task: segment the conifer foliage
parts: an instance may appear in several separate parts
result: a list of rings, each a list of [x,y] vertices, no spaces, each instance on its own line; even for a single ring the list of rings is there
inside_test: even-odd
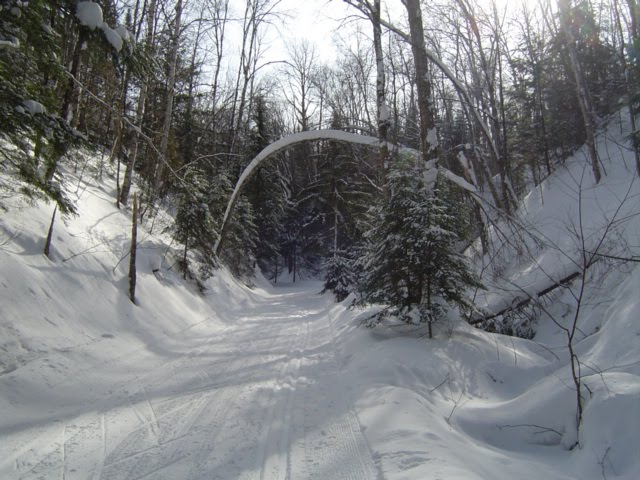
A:
[[[402,156],[389,174],[389,197],[372,209],[372,227],[367,235],[369,243],[364,262],[364,274],[362,288],[366,301],[389,304],[391,313],[410,323],[428,323],[430,336],[432,323],[443,316],[448,304],[470,309],[471,305],[464,292],[470,286],[479,286],[464,257],[458,250],[464,232],[455,217],[456,206],[451,197],[445,198],[446,189],[436,186],[435,192],[429,192],[425,187],[425,170],[424,163],[409,156]],[[383,319],[379,314],[377,321]]]
[[[53,10],[49,2],[38,0],[31,2],[8,1],[0,4],[0,130],[16,148],[1,148],[2,159],[0,165],[4,170],[15,174],[23,181],[22,192],[30,196],[43,195],[56,201],[63,213],[73,212],[74,207],[66,198],[60,186],[51,179],[47,173],[59,157],[80,140],[71,127],[58,114],[57,100],[53,86],[64,80],[58,36],[48,21]]]
[[[184,247],[180,267],[185,278],[189,273],[189,258],[188,253],[190,249],[196,250],[200,255],[200,262],[204,271],[209,273],[215,265],[215,259],[213,253],[213,243],[217,235],[214,226],[214,220],[210,210],[211,196],[211,186],[203,172],[195,168],[190,168],[185,177],[185,183],[178,195],[178,208],[176,213],[174,225],[175,237]]]
[[[392,7],[392,2],[346,1],[369,20],[374,30],[374,56],[366,41],[338,43],[335,60],[323,61],[308,44],[292,45],[287,60],[272,61],[264,44],[285,18],[281,0],[0,0],[0,208],[16,193],[55,201],[59,214],[73,213],[74,206],[65,193],[65,172],[79,167],[73,155],[79,144],[104,154],[98,172],[111,178],[116,205],[126,207],[130,192],[142,190],[139,221],[152,227],[162,204],[176,217],[170,228],[177,245],[170,265],[179,265],[184,275],[202,281],[220,264],[249,281],[258,267],[273,282],[288,268],[292,280],[326,274],[325,287],[340,300],[359,290],[367,301],[386,303],[399,315],[427,323],[441,316],[447,303],[467,306],[465,287],[477,284],[459,253],[473,221],[485,254],[492,249],[481,209],[442,180],[430,196],[425,191],[424,168],[406,155],[392,161],[388,150],[392,144],[420,148],[434,175],[439,164],[490,195],[495,209],[515,207],[517,198],[548,175],[588,137],[577,94],[591,97],[594,123],[628,103],[637,168],[640,173],[640,134],[635,115],[640,107],[640,52],[638,5],[634,2],[566,2],[563,17],[550,2],[527,12],[494,5],[495,12],[469,0],[437,2],[403,1],[405,9]],[[378,125],[378,151],[337,138],[293,145],[273,153],[247,183],[230,218],[231,229],[222,244],[218,233],[230,194],[244,167],[275,141],[291,133],[327,128],[372,136]],[[410,28],[381,29],[381,20],[400,25],[406,13]],[[574,38],[577,51],[571,60],[568,37]],[[225,245],[218,259],[215,246]]]

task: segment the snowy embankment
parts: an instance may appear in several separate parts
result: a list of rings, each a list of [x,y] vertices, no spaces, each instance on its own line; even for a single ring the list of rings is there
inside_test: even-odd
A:
[[[402,338],[401,327],[377,328],[367,336],[341,320],[341,338],[345,370],[351,376],[359,418],[386,478],[499,479],[640,478],[640,263],[604,257],[638,257],[640,234],[640,186],[623,116],[614,118],[599,138],[599,150],[607,176],[595,187],[584,151],[579,150],[551,177],[525,199],[516,219],[537,238],[519,253],[516,248],[527,236],[501,225],[492,231],[497,245],[504,241],[502,281],[494,280],[486,271],[483,279],[489,290],[478,293],[477,302],[489,311],[495,311],[536,293],[579,269],[582,250],[601,253],[587,272],[574,343],[583,384],[584,410],[578,446],[570,450],[576,443],[576,393],[571,374],[565,330],[576,315],[580,281],[542,297],[533,341],[482,332],[454,320],[451,325],[442,325],[437,339]]]
[[[204,296],[172,270],[167,237],[141,229],[137,306],[127,300],[127,260],[130,226],[129,214],[114,207],[113,178],[101,183],[87,173],[67,189],[77,196],[80,215],[55,224],[51,261],[41,253],[53,206],[22,204],[18,198],[5,202],[0,228],[0,478],[241,479],[541,479],[639,478],[640,460],[640,271],[637,263],[601,263],[591,269],[576,343],[585,389],[585,407],[579,447],[568,449],[575,441],[575,397],[563,331],[546,317],[541,317],[536,338],[528,340],[481,332],[455,319],[438,326],[437,339],[429,340],[410,327],[385,326],[370,330],[358,325],[371,312],[354,311],[319,294],[319,283],[272,287],[261,281],[252,291],[221,270],[207,284],[209,291]],[[576,184],[585,163],[580,152],[525,201],[521,221],[536,227],[548,240],[507,269],[512,282],[494,285],[484,299],[488,308],[526,289],[571,264],[573,240],[567,240],[566,218],[576,218]],[[625,227],[607,240],[613,247],[623,241],[638,255],[640,191],[631,156],[620,147],[623,137],[613,127],[600,140],[607,176],[593,189],[588,169],[583,181],[583,228],[594,232],[632,185],[624,207]],[[576,310],[565,289],[546,300],[547,313],[568,322]]]

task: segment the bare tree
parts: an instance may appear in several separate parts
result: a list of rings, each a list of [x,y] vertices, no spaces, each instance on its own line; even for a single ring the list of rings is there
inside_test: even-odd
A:
[[[595,137],[595,126],[593,105],[578,56],[576,45],[576,40],[573,33],[573,23],[571,9],[571,0],[558,0],[558,6],[560,17],[561,28],[565,38],[565,44],[569,57],[572,70],[574,74],[576,87],[576,94],[584,122],[587,137],[586,144],[588,149],[593,173],[596,183],[600,183],[601,175]]]
[[[235,89],[233,94],[231,118],[230,122],[232,131],[230,153],[234,153],[238,135],[244,125],[246,114],[247,104],[253,95],[252,89],[262,52],[260,52],[263,28],[272,22],[277,15],[276,9],[281,0],[245,0],[245,7],[242,22],[242,40]]]
[[[133,141],[126,163],[123,181],[120,191],[120,203],[126,205],[129,197],[135,165],[138,155],[140,140],[140,132],[144,122],[145,110],[149,86],[148,82],[149,78],[142,78],[142,83],[138,97],[135,118],[135,125]],[[144,47],[149,53],[153,47],[155,36],[156,12],[157,0],[149,0],[146,13],[147,20]],[[140,23],[136,30],[136,36],[140,33],[145,15],[141,15]]]
[[[220,86],[220,76],[222,68],[229,10],[229,0],[216,0],[213,2],[206,2],[207,10],[210,17],[213,23],[213,28],[207,31],[207,35],[213,43],[215,54],[214,58],[215,62],[213,69],[211,91],[211,102],[210,123],[214,127],[210,129],[212,137],[211,142],[212,146],[216,144],[216,138],[218,118],[218,105]]]
[[[386,100],[386,83],[385,66],[382,41],[381,10],[381,0],[345,0],[345,2],[356,8],[364,14],[371,22],[373,33],[373,40],[376,63],[376,95],[377,117],[377,126],[379,142],[378,180],[379,185],[384,186],[386,183],[385,176],[385,171],[388,165],[390,159],[390,155],[388,145],[388,132],[390,124],[390,112]]]
[[[316,109],[316,105],[312,102],[313,92],[316,87],[315,79],[318,60],[313,46],[305,40],[294,44],[288,49],[289,58],[283,71],[286,82],[282,84],[282,94],[286,102],[292,108],[295,124],[294,131],[306,131],[310,129],[312,117]]]
[[[428,169],[437,172],[437,163],[439,147],[432,96],[432,87],[429,75],[429,62],[425,42],[421,8],[419,0],[402,0],[407,12],[409,23],[411,45],[415,67],[415,77],[418,99],[418,109],[420,116],[420,135],[422,155]],[[435,184],[435,174],[430,183]]]
[[[175,8],[175,13],[173,29],[171,37],[171,46],[169,52],[169,72],[167,82],[167,92],[165,102],[165,108],[164,119],[159,150],[161,158],[158,159],[155,175],[155,188],[159,188],[162,179],[166,157],[172,121],[175,93],[176,74],[178,59],[178,53],[180,45],[182,15],[183,11],[183,0],[177,0]]]

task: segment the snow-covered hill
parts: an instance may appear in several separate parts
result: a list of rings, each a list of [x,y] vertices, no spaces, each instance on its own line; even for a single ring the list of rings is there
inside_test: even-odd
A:
[[[41,253],[53,206],[44,204],[27,205],[17,198],[6,201],[0,224],[0,478],[301,479],[541,479],[640,478],[640,264],[604,259],[590,270],[575,343],[586,394],[579,446],[568,450],[576,441],[576,402],[563,326],[573,318],[576,303],[566,288],[544,300],[546,310],[560,325],[541,315],[533,341],[482,332],[456,319],[438,326],[437,339],[427,340],[419,328],[406,326],[360,327],[360,321],[372,312],[353,310],[317,293],[322,286],[312,282],[275,288],[260,280],[252,290],[233,279],[224,269],[217,272],[204,296],[172,270],[167,238],[146,226],[140,231],[138,306],[127,300],[127,260],[130,226],[129,213],[115,209],[112,178],[99,181],[87,172],[80,178],[67,173],[76,182],[67,186],[77,198],[79,216],[56,223],[51,261]],[[495,309],[573,268],[577,240],[566,228],[582,214],[583,236],[591,247],[624,198],[616,226],[606,237],[609,254],[638,253],[640,241],[640,183],[619,126],[613,120],[599,141],[607,176],[595,187],[581,150],[525,200],[519,218],[542,239],[518,259],[505,249],[507,283],[484,279],[492,287],[478,300]]]

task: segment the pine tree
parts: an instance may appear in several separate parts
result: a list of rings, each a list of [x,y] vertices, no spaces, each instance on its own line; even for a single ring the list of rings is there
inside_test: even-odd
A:
[[[0,130],[15,148],[0,147],[0,168],[22,179],[22,192],[30,196],[43,196],[55,200],[63,213],[74,212],[74,207],[64,194],[58,182],[54,182],[47,174],[53,164],[72,146],[81,140],[61,117],[57,115],[58,107],[54,86],[64,80],[61,59],[61,39],[49,22],[54,13],[48,2],[37,0],[27,3],[14,1],[6,2],[0,9]]]
[[[479,286],[463,255],[456,251],[464,234],[463,224],[454,213],[458,205],[447,202],[453,197],[445,198],[445,191],[438,185],[432,195],[425,188],[423,163],[414,164],[415,160],[409,156],[401,156],[389,175],[389,197],[372,209],[373,228],[366,234],[370,242],[364,263],[365,270],[362,285],[365,301],[388,304],[392,314],[408,322],[427,322],[431,336],[431,324],[444,314],[447,304],[468,308],[471,304],[464,293],[467,286]]]
[[[201,171],[193,167],[184,175],[184,184],[178,194],[178,205],[173,228],[177,240],[184,245],[183,254],[179,264],[185,278],[192,275],[189,268],[189,250],[195,250],[200,254],[201,274],[205,279],[216,265],[213,247],[217,234],[214,227],[214,220],[210,210],[211,194],[212,187]]]
[[[325,261],[324,266],[325,279],[322,292],[332,291],[337,302],[343,301],[349,294],[356,292],[359,281],[359,271],[360,245],[352,245],[350,248],[338,250],[330,257]]]
[[[258,240],[256,222],[252,206],[245,195],[240,195],[231,216],[229,229],[225,237],[224,246],[220,255],[220,259],[231,271],[237,277],[249,280],[254,276],[256,244]],[[218,229],[221,224],[227,204],[233,190],[233,185],[230,179],[230,172],[221,166],[215,175],[211,177],[208,201],[208,206],[215,225]],[[215,239],[219,240],[219,233],[217,229]]]
[[[287,190],[277,162],[269,162],[261,167],[246,185],[245,194],[255,215],[255,226],[257,234],[257,239],[255,247],[255,256],[261,270],[268,278],[276,280],[280,261],[279,247],[278,242],[282,235],[282,223],[287,210]],[[256,156],[280,133],[272,117],[272,107],[263,95],[257,95],[253,100],[252,125],[247,138],[248,142],[246,155],[250,159]]]

